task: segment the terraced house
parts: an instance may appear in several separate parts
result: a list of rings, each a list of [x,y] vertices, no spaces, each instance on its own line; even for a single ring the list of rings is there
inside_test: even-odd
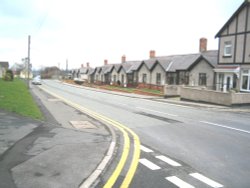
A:
[[[195,54],[190,54],[176,55],[156,57],[155,55],[155,51],[150,51],[150,55],[149,59],[143,61],[138,71],[139,72],[138,87],[160,89],[160,91],[165,84],[170,85],[186,85],[196,87],[206,87],[212,89],[214,88],[214,69],[217,65],[217,50],[213,50],[207,51],[207,39],[201,37],[200,42],[200,52]]]
[[[96,68],[92,71],[89,72],[90,76],[88,76],[90,82],[97,84],[105,84],[118,85],[126,87],[131,87],[148,88],[162,90],[165,84],[170,85],[186,85],[200,87],[205,87],[209,88],[214,89],[214,69],[217,65],[217,57],[218,53],[217,50],[207,51],[207,39],[201,37],[200,42],[200,50],[198,53],[194,54],[174,55],[157,57],[155,51],[151,50],[149,54],[149,59],[140,61],[127,61],[125,54],[121,59],[121,63],[112,64],[108,64],[107,60],[104,61],[104,65]]]
[[[215,71],[216,73],[216,89],[220,91],[227,91],[233,89],[243,92],[250,92],[250,0],[245,0],[242,4],[225,24],[216,35],[216,38],[219,38],[219,44],[218,67]]]

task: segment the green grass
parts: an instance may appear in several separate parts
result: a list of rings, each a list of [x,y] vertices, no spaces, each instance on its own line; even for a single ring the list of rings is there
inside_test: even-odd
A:
[[[163,96],[163,92],[158,90],[149,89],[143,88],[142,90],[142,88],[139,90],[146,92],[156,94],[162,94]]]
[[[128,92],[132,93],[134,90],[134,88],[128,88],[115,86],[107,85],[108,86],[104,86],[109,89],[114,89]]]
[[[40,110],[33,99],[28,89],[27,90],[27,85],[23,81],[18,79],[14,79],[14,81],[4,81],[0,79],[0,108],[3,109],[25,116],[30,117],[34,119],[44,119]]]

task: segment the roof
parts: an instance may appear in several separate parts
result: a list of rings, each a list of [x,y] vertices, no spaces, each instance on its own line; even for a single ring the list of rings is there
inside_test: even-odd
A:
[[[218,51],[216,50],[210,50],[212,51],[207,51],[200,53],[192,54],[174,55],[158,57],[153,58],[146,60],[143,61],[149,70],[151,70],[155,67],[157,63],[160,64],[163,69],[167,72],[175,72],[178,70],[187,70],[193,66],[194,66],[197,61],[203,58],[204,59],[213,67],[215,67],[217,66],[218,56]]]
[[[93,68],[89,68],[88,73],[90,75],[91,75],[96,72],[94,71],[97,70]]]
[[[217,67],[218,65],[218,50],[209,50],[211,51],[206,51],[201,53],[204,58],[205,59],[206,59],[208,63],[214,67]]]
[[[241,5],[234,13],[224,25],[215,36],[215,38],[220,37],[221,34],[233,20],[242,10],[243,9],[250,4],[250,0],[245,0]]]
[[[3,67],[7,69],[9,68],[9,62],[3,61],[0,62],[0,67]]]
[[[84,67],[80,68],[80,73],[82,74],[86,74],[88,72],[88,68],[87,67]]]
[[[122,63],[120,68],[119,71],[123,68],[126,73],[131,73],[139,68],[139,67],[142,62],[140,61],[127,61],[123,63]]]

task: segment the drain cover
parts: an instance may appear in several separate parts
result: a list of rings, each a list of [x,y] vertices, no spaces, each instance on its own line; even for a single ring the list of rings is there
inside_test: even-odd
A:
[[[78,129],[96,129],[97,127],[88,121],[70,121],[71,125],[75,128]]]

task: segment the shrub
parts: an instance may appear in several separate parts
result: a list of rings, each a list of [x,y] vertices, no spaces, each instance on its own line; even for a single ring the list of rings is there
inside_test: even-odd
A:
[[[8,69],[5,74],[4,79],[6,81],[13,81],[14,76],[12,70]]]

